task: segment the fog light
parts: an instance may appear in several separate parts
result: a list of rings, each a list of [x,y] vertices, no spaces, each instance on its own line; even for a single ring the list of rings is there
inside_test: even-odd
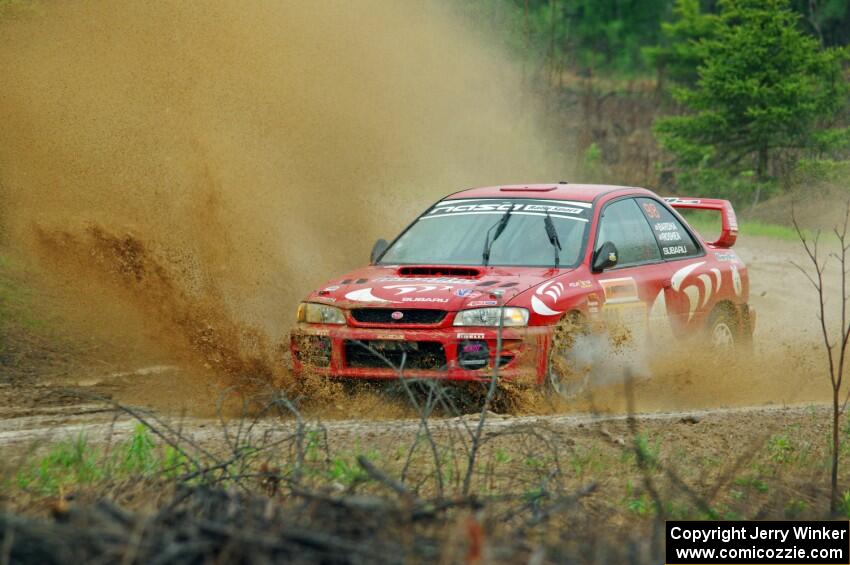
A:
[[[302,363],[316,367],[329,367],[331,360],[332,347],[330,338],[325,336],[303,335],[292,337],[296,359]]]

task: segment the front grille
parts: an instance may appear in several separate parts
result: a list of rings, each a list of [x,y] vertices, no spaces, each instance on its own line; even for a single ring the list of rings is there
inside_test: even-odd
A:
[[[380,368],[384,369],[399,368],[404,360],[404,369],[439,370],[445,370],[447,362],[443,345],[438,342],[420,342],[373,340],[345,340],[344,345],[345,358],[347,366],[351,368]]]
[[[381,308],[360,308],[362,309],[352,309],[351,314],[354,320],[360,323],[377,324],[396,324],[419,325],[430,325],[442,322],[446,315],[446,311],[433,309],[403,309]],[[394,319],[393,314],[397,312],[400,313],[400,318],[397,313]]]

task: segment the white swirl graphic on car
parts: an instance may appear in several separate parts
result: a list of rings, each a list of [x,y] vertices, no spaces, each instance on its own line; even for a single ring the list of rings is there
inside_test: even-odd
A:
[[[539,287],[531,299],[532,310],[539,315],[548,316],[560,315],[564,311],[555,310],[545,303],[544,301],[550,302],[554,306],[560,299],[565,288],[561,282],[549,282]]]
[[[400,296],[413,293],[419,293],[437,291],[449,291],[454,287],[450,285],[434,285],[414,283],[410,284],[386,285],[379,288],[383,290],[395,290],[395,296]],[[398,301],[385,299],[374,295],[372,287],[368,287],[349,292],[345,296],[346,299],[360,302],[396,302]]]
[[[400,284],[398,285],[387,285],[381,288],[388,289],[397,289],[396,297],[398,296],[415,292],[418,293],[434,291],[448,291],[454,288],[450,285],[444,285],[440,286],[434,285],[410,284]]]
[[[372,294],[372,288],[365,288],[349,292],[344,297],[349,300],[361,302],[389,302],[391,301],[377,297]]]

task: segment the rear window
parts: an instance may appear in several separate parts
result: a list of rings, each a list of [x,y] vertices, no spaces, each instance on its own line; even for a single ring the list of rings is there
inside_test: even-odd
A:
[[[701,254],[701,249],[687,230],[677,218],[663,205],[654,199],[646,198],[637,198],[638,202],[643,213],[650,224],[651,228],[661,250],[663,259],[675,259],[695,256]]]

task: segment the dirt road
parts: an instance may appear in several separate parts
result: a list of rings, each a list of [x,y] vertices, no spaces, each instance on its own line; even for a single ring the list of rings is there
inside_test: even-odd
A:
[[[759,314],[753,356],[730,363],[695,361],[689,352],[657,356],[651,366],[651,376],[634,383],[634,411],[646,418],[676,421],[687,416],[721,415],[725,420],[747,419],[754,415],[781,415],[783,408],[822,404],[830,397],[816,315],[815,295],[792,261],[802,264],[805,259],[798,243],[762,238],[744,239],[736,248],[750,268],[751,302]],[[116,413],[109,401],[142,407],[186,429],[215,429],[222,388],[216,382],[208,382],[167,359],[131,369],[95,371],[86,369],[0,386],[0,444],[20,444],[49,437],[75,435],[83,431],[93,437],[107,437],[110,432],[125,434],[136,424],[127,413]],[[353,397],[324,399],[305,408],[305,416],[340,430],[363,430],[371,434],[387,430],[401,431],[418,426],[415,414],[401,397],[366,391]],[[599,383],[582,400],[558,406],[531,404],[526,412],[534,415],[501,416],[489,419],[488,427],[539,420],[554,425],[576,426],[586,422],[621,418],[627,409],[623,383],[615,381]],[[832,297],[838,288],[829,286]]]

